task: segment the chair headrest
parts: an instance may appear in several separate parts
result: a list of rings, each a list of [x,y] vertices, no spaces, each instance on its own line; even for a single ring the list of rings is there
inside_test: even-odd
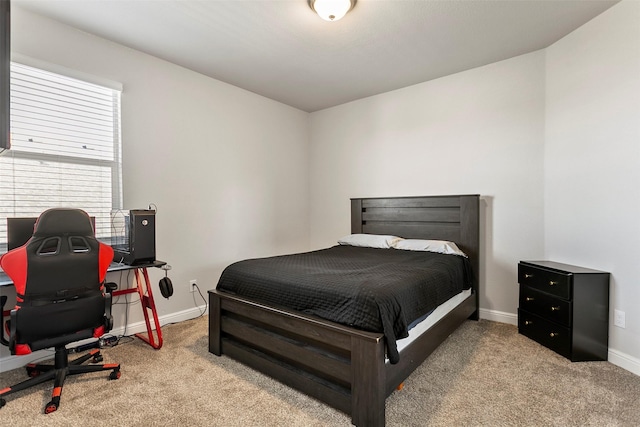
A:
[[[40,215],[36,223],[34,233],[34,237],[42,237],[64,235],[95,236],[91,219],[87,213],[81,209],[59,208],[53,208],[45,211]]]

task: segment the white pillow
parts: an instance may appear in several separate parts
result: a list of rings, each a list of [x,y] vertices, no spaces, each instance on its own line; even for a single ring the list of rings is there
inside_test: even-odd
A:
[[[400,250],[422,251],[426,251],[447,254],[452,254],[467,257],[457,246],[455,243],[449,241],[435,240],[405,239],[394,242],[393,247]]]
[[[396,236],[386,235],[362,234],[351,234],[338,240],[339,245],[346,245],[362,247],[379,248],[391,248],[398,241],[402,240],[402,238]]]

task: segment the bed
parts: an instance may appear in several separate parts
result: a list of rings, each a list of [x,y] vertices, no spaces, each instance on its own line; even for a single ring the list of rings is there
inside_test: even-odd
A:
[[[394,235],[409,239],[432,239],[454,241],[467,256],[471,270],[468,297],[461,298],[425,331],[411,338],[410,343],[399,346],[399,357],[391,360],[388,353],[388,343],[383,332],[371,332],[277,305],[217,289],[209,291],[210,308],[209,323],[209,351],[217,355],[224,354],[239,361],[350,415],[354,426],[385,426],[385,399],[461,324],[468,318],[477,320],[479,311],[479,195],[453,195],[444,196],[351,199],[351,232],[379,235]]]

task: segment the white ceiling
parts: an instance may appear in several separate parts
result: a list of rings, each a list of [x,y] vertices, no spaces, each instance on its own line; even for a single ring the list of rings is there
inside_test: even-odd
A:
[[[358,0],[354,9],[338,22],[326,22],[313,13],[305,0],[12,0],[12,5],[49,17],[85,31],[152,55],[305,111],[311,112],[422,82],[545,48],[618,2],[614,0]]]

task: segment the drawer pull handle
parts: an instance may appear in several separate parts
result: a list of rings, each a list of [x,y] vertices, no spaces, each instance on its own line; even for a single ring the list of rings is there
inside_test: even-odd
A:
[[[559,335],[558,333],[552,332],[550,334],[551,339],[552,338],[553,338]]]
[[[527,320],[524,322],[526,326],[531,325],[534,323],[531,321]]]
[[[526,278],[532,278],[533,276],[533,274],[525,273],[524,276]]]
[[[551,311],[559,311],[560,309],[560,307],[558,306],[552,306],[551,309]]]
[[[534,298],[532,297],[526,297],[525,300],[528,301],[534,301]]]
[[[549,284],[551,286],[557,285],[559,283],[556,281],[550,281]]]

